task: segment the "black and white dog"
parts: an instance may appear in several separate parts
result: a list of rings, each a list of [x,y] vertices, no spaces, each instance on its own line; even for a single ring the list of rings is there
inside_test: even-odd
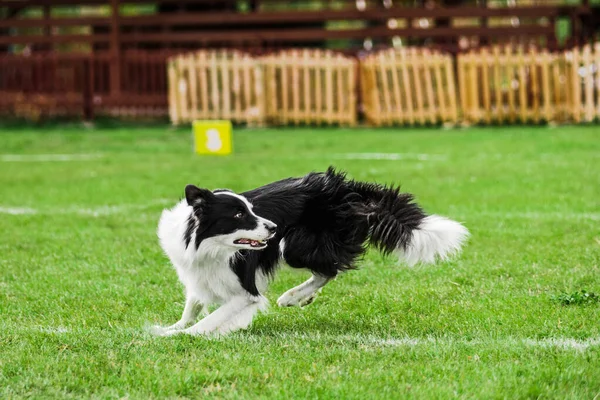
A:
[[[307,281],[283,294],[278,300],[279,306],[302,306],[310,303],[323,286],[341,272],[355,268],[357,259],[365,252],[367,244],[372,244],[385,253],[397,253],[410,265],[420,262],[433,262],[437,258],[443,259],[459,250],[468,233],[467,229],[457,222],[435,215],[427,216],[413,200],[410,194],[400,193],[397,188],[348,180],[344,174],[331,169],[324,173],[311,173],[301,178],[289,178],[240,194],[225,190],[206,190],[189,184],[185,189],[185,199],[171,209],[163,211],[158,228],[160,243],[176,270],[180,280],[185,287],[186,301],[181,320],[168,327],[154,327],[154,332],[161,335],[184,333],[198,335],[223,334],[248,327],[257,312],[266,308],[267,301],[262,294],[281,260],[292,267],[309,269],[313,275]],[[208,315],[206,306],[215,303],[221,306]],[[193,325],[201,312],[206,316]]]

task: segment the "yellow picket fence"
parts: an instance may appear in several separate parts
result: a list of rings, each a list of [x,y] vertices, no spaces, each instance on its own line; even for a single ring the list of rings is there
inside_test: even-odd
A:
[[[458,113],[453,63],[450,55],[443,54],[425,49],[421,49],[412,49],[396,50],[392,49],[379,52],[368,56],[360,63],[361,91],[365,115],[369,123],[378,126],[382,125],[449,122],[454,123],[458,122]]]
[[[203,50],[193,53],[174,56],[169,61],[168,67],[169,87],[169,110],[171,121],[175,124],[192,122],[197,119],[227,119],[239,123],[262,123],[265,112],[263,86],[263,75],[261,66],[254,58],[247,54],[232,50]]]
[[[565,62],[563,54],[553,54],[545,50],[539,50],[532,48],[525,52],[522,46],[515,49],[509,46],[485,48],[458,56],[458,80],[460,91],[461,106],[464,120],[471,123],[518,122],[564,121],[570,118],[571,110],[570,103],[572,95],[571,67]]]
[[[356,124],[356,60],[330,51],[318,50],[289,50],[260,58],[264,68],[266,101],[266,117],[269,122],[279,124],[329,124],[352,125]]]
[[[593,47],[587,45],[580,49],[574,49],[565,53],[565,61],[568,71],[568,80],[572,83],[571,88],[572,94],[569,98],[569,107],[570,113],[574,122],[591,122],[600,118],[600,42]]]

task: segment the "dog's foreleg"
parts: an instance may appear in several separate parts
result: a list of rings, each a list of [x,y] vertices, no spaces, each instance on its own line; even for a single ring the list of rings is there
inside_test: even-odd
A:
[[[246,328],[250,325],[255,314],[266,306],[266,299],[261,296],[252,296],[243,294],[232,298],[212,313],[191,327],[183,330],[165,332],[165,336],[181,333],[196,335],[225,334],[240,329]]]
[[[197,318],[200,313],[206,314],[206,309],[195,297],[191,295],[187,295],[185,304],[181,319],[173,325],[166,327],[156,326],[152,327],[153,333],[160,335],[164,335],[166,332],[183,330],[191,324],[195,322]]]
[[[315,299],[321,288],[325,286],[328,282],[335,277],[327,277],[313,273],[313,276],[300,285],[289,290],[280,297],[277,302],[280,307],[299,306],[301,307],[310,304]]]

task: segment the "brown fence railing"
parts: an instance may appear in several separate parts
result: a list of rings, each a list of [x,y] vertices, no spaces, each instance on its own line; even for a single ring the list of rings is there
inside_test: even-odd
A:
[[[12,111],[15,115],[37,119],[41,117],[38,113],[53,115],[72,114],[74,108],[84,114],[84,109],[89,107],[85,102],[90,100],[90,67],[88,58],[74,55],[58,57],[41,56],[37,55],[25,58],[20,56],[7,56],[0,58],[0,110]]]
[[[365,115],[368,122],[376,126],[398,124],[419,124],[445,122],[458,123],[458,113],[453,65],[451,55],[412,48],[399,51],[392,49],[376,53],[365,58],[360,64],[361,90]]]
[[[109,53],[82,54],[67,54],[53,53],[24,56],[8,55],[0,56],[0,112],[14,114],[21,116],[24,110],[31,109],[32,114],[36,109],[50,116],[59,115],[79,115],[89,119],[95,114],[108,114],[116,116],[166,115],[168,106],[167,91],[166,59],[170,53],[163,52],[151,53],[135,51],[124,52],[118,61],[120,65],[119,73],[115,74],[111,65],[116,61]]]
[[[582,22],[594,14],[589,4],[564,5],[548,2],[512,7],[482,2],[477,5],[423,7],[391,2],[385,7],[370,1],[359,5],[354,0],[320,1],[321,9],[312,9],[307,1],[303,9],[292,10],[281,7],[281,0],[246,1],[249,10],[239,11],[235,1],[208,1],[188,0],[168,1],[136,0],[130,2],[152,4],[156,6],[151,13],[139,15],[125,15],[119,1],[98,0],[22,0],[18,1],[3,1],[1,5],[6,11],[6,17],[0,20],[0,50],[12,45],[41,47],[64,46],[85,46],[106,49],[118,56],[120,51],[134,48],[221,47],[258,47],[265,48],[321,44],[332,39],[360,42],[366,38],[381,40],[397,37],[413,40],[431,39],[447,50],[458,51],[461,38],[481,40],[480,44],[519,38],[544,42],[554,47],[557,43],[555,24],[558,18],[568,19],[572,22],[574,39],[580,39]],[[58,17],[59,13],[53,11],[82,5],[86,7],[84,15]],[[26,9],[36,9],[44,15],[37,18],[21,18]],[[331,28],[328,24],[340,21],[354,21],[343,29]],[[427,20],[427,25],[415,25],[412,21]],[[388,27],[389,20],[400,21],[396,26]],[[452,21],[471,19],[467,24]]]

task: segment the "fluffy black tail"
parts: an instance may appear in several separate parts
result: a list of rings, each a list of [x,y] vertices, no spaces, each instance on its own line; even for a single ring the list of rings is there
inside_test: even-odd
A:
[[[400,193],[399,187],[389,187],[377,184],[349,181],[351,189],[360,196],[362,200],[357,206],[357,211],[366,216],[370,230],[370,242],[386,254],[394,252],[399,254],[410,266],[419,262],[432,263],[437,258],[444,259],[458,251],[469,234],[467,229],[459,223],[437,215],[426,215],[422,209],[415,203],[412,195],[407,193]]]

